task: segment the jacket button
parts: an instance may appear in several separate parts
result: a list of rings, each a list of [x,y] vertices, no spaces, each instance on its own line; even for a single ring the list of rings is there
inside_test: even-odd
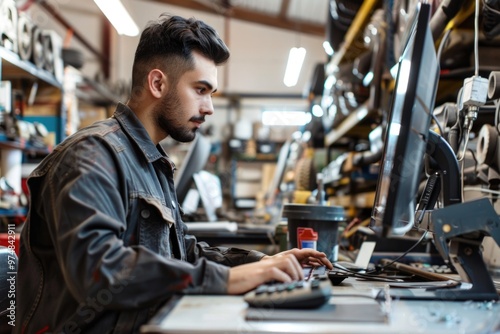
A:
[[[150,211],[146,209],[143,209],[141,212],[141,217],[145,219],[149,218],[150,216]]]
[[[171,201],[173,208],[176,208],[176,204],[174,200]]]

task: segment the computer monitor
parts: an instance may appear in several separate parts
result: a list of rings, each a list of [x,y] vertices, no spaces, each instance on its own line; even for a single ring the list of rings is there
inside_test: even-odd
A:
[[[433,209],[429,224],[434,236],[435,243],[444,259],[448,258],[463,282],[468,282],[464,286],[412,292],[395,289],[391,290],[391,296],[400,298],[417,299],[462,300],[498,300],[499,296],[482,257],[481,245],[485,235],[491,235],[500,246],[500,220],[488,198],[461,203],[460,197],[461,187],[457,160],[453,151],[443,138],[429,130],[438,78],[438,63],[429,26],[430,8],[428,4],[418,3],[409,31],[408,38],[401,56],[391,108],[372,215],[371,227],[379,236],[386,237],[392,234],[403,234],[413,227],[415,219],[416,199],[422,176],[424,158],[434,160],[441,184],[443,208]]]
[[[429,4],[419,3],[409,24],[405,46],[398,63],[398,69],[385,138],[383,155],[380,164],[380,170],[370,227],[380,236],[403,235],[413,227],[417,193],[422,177],[423,165],[431,118],[431,113],[433,109],[439,74],[439,64],[437,59],[433,40],[429,25],[431,9]]]
[[[198,133],[194,141],[190,144],[190,148],[181,163],[180,169],[176,174],[174,182],[175,183],[178,202],[182,204],[186,196],[194,181],[193,176],[196,173],[202,170],[205,166],[208,160],[211,148],[211,144],[209,139]]]

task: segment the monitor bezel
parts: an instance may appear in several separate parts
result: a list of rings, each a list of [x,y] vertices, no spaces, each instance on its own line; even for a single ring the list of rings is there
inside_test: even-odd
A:
[[[370,227],[380,236],[400,235],[405,233],[412,228],[413,213],[410,207],[416,208],[416,199],[422,173],[427,141],[439,76],[439,66],[429,26],[430,16],[430,4],[418,3],[408,31],[404,49],[398,63],[398,73],[392,99],[385,138],[383,154],[380,163],[380,169]],[[420,90],[425,90],[426,94],[427,101],[423,101],[419,96]],[[422,78],[426,65],[430,69],[428,78]],[[432,57],[430,64],[424,64],[424,58]],[[403,79],[405,75],[406,65],[409,69],[407,80]],[[423,81],[429,79],[426,83],[430,88],[423,88]],[[399,134],[395,140],[395,128]]]

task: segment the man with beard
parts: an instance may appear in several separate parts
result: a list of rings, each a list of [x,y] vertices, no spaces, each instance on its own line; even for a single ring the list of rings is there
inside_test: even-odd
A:
[[[178,205],[173,181],[174,165],[158,143],[168,136],[183,143],[193,140],[206,117],[213,114],[212,95],[217,90],[217,67],[228,59],[229,51],[214,29],[201,21],[173,16],[161,16],[159,20],[150,23],[142,33],[135,55],[133,67],[131,96],[127,104],[119,104],[113,116],[81,130],[61,143],[31,174],[28,183],[31,196],[29,213],[22,232],[18,275],[16,333],[137,333],[141,325],[147,322],[163,303],[175,294],[242,294],[269,280],[288,281],[303,279],[301,263],[331,264],[323,253],[307,249],[294,249],[271,256],[258,252],[232,248],[212,248],[187,234]]]

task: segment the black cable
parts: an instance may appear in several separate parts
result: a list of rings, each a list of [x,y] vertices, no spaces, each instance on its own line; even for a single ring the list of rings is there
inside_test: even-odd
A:
[[[392,277],[382,276],[378,274],[396,262],[403,258],[423,241],[428,231],[424,231],[423,235],[420,238],[416,243],[401,255],[396,258],[389,263],[383,266],[379,266],[372,270],[367,271],[364,273],[360,273],[356,270],[351,269],[347,268],[343,268],[335,267],[335,270],[339,270],[347,273],[348,277],[353,277],[369,279],[382,279],[385,281],[389,281],[400,282],[400,278],[396,277]]]
[[[379,272],[382,271],[393,264],[397,262],[403,258],[410,252],[419,245],[423,241],[426,236],[428,232],[426,229],[418,241],[411,247],[401,255],[387,264],[383,266],[379,267],[375,270]]]
[[[380,275],[377,270],[368,271],[364,273],[348,268],[344,267],[340,268],[341,267],[335,267],[334,271],[341,273],[345,277],[350,277],[362,279],[366,280],[370,280],[388,282],[403,282],[401,281],[408,278],[412,276],[395,276],[397,275],[390,276]]]
[[[472,157],[474,161],[474,174],[477,175],[478,170],[477,166],[478,168],[478,161],[474,152],[474,150],[470,149],[467,150],[470,152]]]

